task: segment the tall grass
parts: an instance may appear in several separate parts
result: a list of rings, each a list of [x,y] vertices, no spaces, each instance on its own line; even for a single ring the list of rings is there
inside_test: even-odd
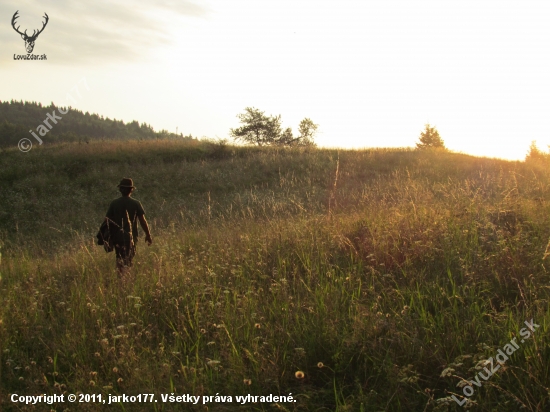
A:
[[[531,339],[525,341],[501,370],[476,391],[467,405],[483,411],[543,411],[549,409],[548,276],[544,257],[549,237],[549,172],[542,166],[455,154],[393,150],[280,150],[189,145],[161,142],[66,145],[21,153],[6,152],[0,171],[3,242],[0,321],[2,410],[27,410],[8,401],[7,394],[74,393],[130,394],[155,393],[159,403],[110,406],[114,410],[205,410],[205,406],[162,403],[159,394],[228,395],[292,394],[298,402],[270,404],[209,403],[208,410],[369,411],[441,411],[461,409],[448,396],[462,395],[461,378],[473,379],[481,361],[495,355],[531,318],[540,326]],[[133,272],[119,281],[114,272],[114,257],[93,244],[93,238],[120,177],[132,176],[153,227],[154,244],[149,248],[139,242]],[[78,410],[103,410],[98,404],[78,404]]]

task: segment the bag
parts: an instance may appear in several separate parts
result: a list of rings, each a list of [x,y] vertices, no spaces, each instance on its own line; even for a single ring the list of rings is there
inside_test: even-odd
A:
[[[104,248],[107,253],[111,252],[115,249],[112,243],[111,234],[107,221],[105,220],[100,227],[99,231],[96,236],[97,238],[97,244],[99,245],[103,245]]]

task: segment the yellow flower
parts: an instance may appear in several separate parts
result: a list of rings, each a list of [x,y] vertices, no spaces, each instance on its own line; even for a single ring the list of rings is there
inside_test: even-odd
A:
[[[295,373],[295,377],[298,379],[303,379],[305,376],[304,372],[300,371],[296,371]]]
[[[317,365],[318,368],[323,368],[324,366],[325,365],[321,362],[318,362]]]

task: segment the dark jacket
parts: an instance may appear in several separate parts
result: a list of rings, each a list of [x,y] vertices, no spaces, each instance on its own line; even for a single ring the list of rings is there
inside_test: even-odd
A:
[[[106,220],[104,220],[104,221],[100,227],[99,231],[96,236],[97,238],[97,244],[99,245],[103,245],[104,248],[106,252],[112,252],[114,248],[113,243],[111,237],[111,233],[109,229],[109,225],[108,225]]]

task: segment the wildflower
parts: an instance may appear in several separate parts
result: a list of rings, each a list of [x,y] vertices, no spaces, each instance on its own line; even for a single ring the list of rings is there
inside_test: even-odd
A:
[[[100,357],[101,356],[99,352],[95,352],[94,356],[96,357]]]
[[[200,331],[203,335],[204,334],[206,333],[206,330],[203,328],[201,328]]]
[[[91,386],[95,386],[96,383],[94,382],[96,381],[90,380],[89,385]]]
[[[323,368],[324,366],[325,365],[321,362],[318,362],[317,365],[318,368]]]
[[[243,383],[246,385],[251,385],[252,381],[251,379],[245,379],[247,378],[243,379]]]
[[[118,378],[117,381],[118,384],[120,384],[124,381],[123,380],[122,378]]]
[[[118,368],[117,367],[113,367],[112,371],[114,372],[112,373],[118,373]]]
[[[97,376],[97,372],[93,371],[89,373],[91,377],[93,377]]]
[[[120,325],[116,327],[119,331],[120,330],[124,329],[125,326],[124,325]]]
[[[220,361],[215,360],[211,360],[207,362],[207,365],[211,367],[216,367],[219,363],[220,365]]]
[[[257,329],[260,329],[261,327],[260,323],[255,323],[254,327]]]
[[[304,372],[300,371],[296,371],[295,373],[295,377],[298,379],[303,379],[305,376]]]

